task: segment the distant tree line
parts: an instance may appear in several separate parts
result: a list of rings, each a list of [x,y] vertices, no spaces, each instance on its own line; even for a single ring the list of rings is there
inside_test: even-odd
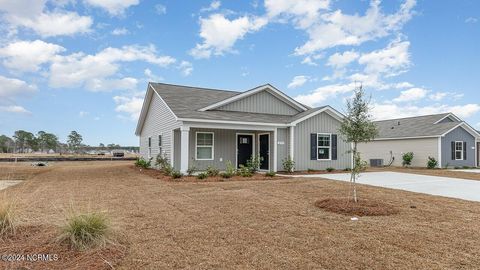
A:
[[[132,151],[138,151],[138,147],[129,146],[123,147],[117,144],[109,144],[106,146],[102,143],[98,146],[91,146],[83,144],[83,136],[76,131],[71,131],[67,138],[66,143],[60,142],[58,137],[54,134],[43,131],[40,131],[36,134],[23,130],[16,130],[11,138],[5,135],[0,135],[0,153],[17,153],[40,152],[44,153],[52,151],[58,153],[71,152],[76,153],[95,150],[107,150],[120,149]]]

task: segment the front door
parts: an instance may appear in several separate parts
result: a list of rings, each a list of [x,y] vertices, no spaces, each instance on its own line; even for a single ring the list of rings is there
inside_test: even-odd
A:
[[[260,169],[265,170],[269,170],[269,134],[263,134],[259,135],[259,155],[261,159]]]
[[[247,161],[250,159],[253,154],[253,135],[245,134],[238,134],[237,137],[237,166],[239,169],[240,165],[242,165],[246,166],[247,165]]]

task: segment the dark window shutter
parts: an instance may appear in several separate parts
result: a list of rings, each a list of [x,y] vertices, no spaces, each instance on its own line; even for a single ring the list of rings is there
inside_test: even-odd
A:
[[[451,143],[451,159],[454,160],[455,160],[455,143],[453,140]]]
[[[310,149],[311,147],[310,155],[310,159],[313,160],[317,160],[317,135],[316,133],[312,133],[310,136]]]
[[[463,142],[463,159],[466,160],[467,160],[467,143],[465,142]]]
[[[332,160],[337,160],[337,134],[333,134],[331,135],[332,151]]]

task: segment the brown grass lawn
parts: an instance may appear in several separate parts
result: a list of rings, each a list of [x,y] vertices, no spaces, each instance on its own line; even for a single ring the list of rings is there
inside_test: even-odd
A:
[[[193,183],[161,181],[132,169],[129,162],[64,162],[45,168],[33,168],[22,164],[15,168],[10,165],[0,164],[0,172],[29,170],[30,179],[19,185],[3,191],[16,200],[19,220],[22,224],[40,224],[47,226],[61,224],[65,210],[71,204],[78,208],[107,211],[119,233],[128,244],[126,254],[118,267],[122,269],[161,269],[184,268],[207,269],[464,269],[477,269],[480,264],[480,203],[365,186],[359,186],[359,197],[371,200],[379,200],[395,205],[400,212],[396,215],[375,217],[360,217],[358,221],[351,221],[349,216],[331,213],[315,207],[315,202],[320,199],[345,196],[348,191],[348,183],[316,179],[289,179],[269,181],[236,181]],[[0,268],[6,267],[0,261]]]
[[[474,180],[480,180],[480,173],[465,172],[459,171],[452,171],[445,169],[438,169],[416,168],[391,167],[387,167],[383,168],[369,168],[368,171],[390,171],[408,173],[437,176],[448,177],[467,179]]]

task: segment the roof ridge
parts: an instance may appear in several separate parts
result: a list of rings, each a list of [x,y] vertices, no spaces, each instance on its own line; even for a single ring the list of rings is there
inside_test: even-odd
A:
[[[181,87],[198,89],[205,90],[214,91],[231,92],[238,93],[242,93],[242,92],[234,90],[217,89],[215,88],[200,87],[187,85],[174,84],[170,83],[152,82],[148,82],[148,84],[157,84],[169,86],[176,86]]]
[[[414,116],[409,117],[395,118],[381,120],[373,121],[376,122],[381,122],[397,120],[408,119],[424,117],[430,116],[445,115],[452,114],[449,112],[444,113],[430,114]]]

